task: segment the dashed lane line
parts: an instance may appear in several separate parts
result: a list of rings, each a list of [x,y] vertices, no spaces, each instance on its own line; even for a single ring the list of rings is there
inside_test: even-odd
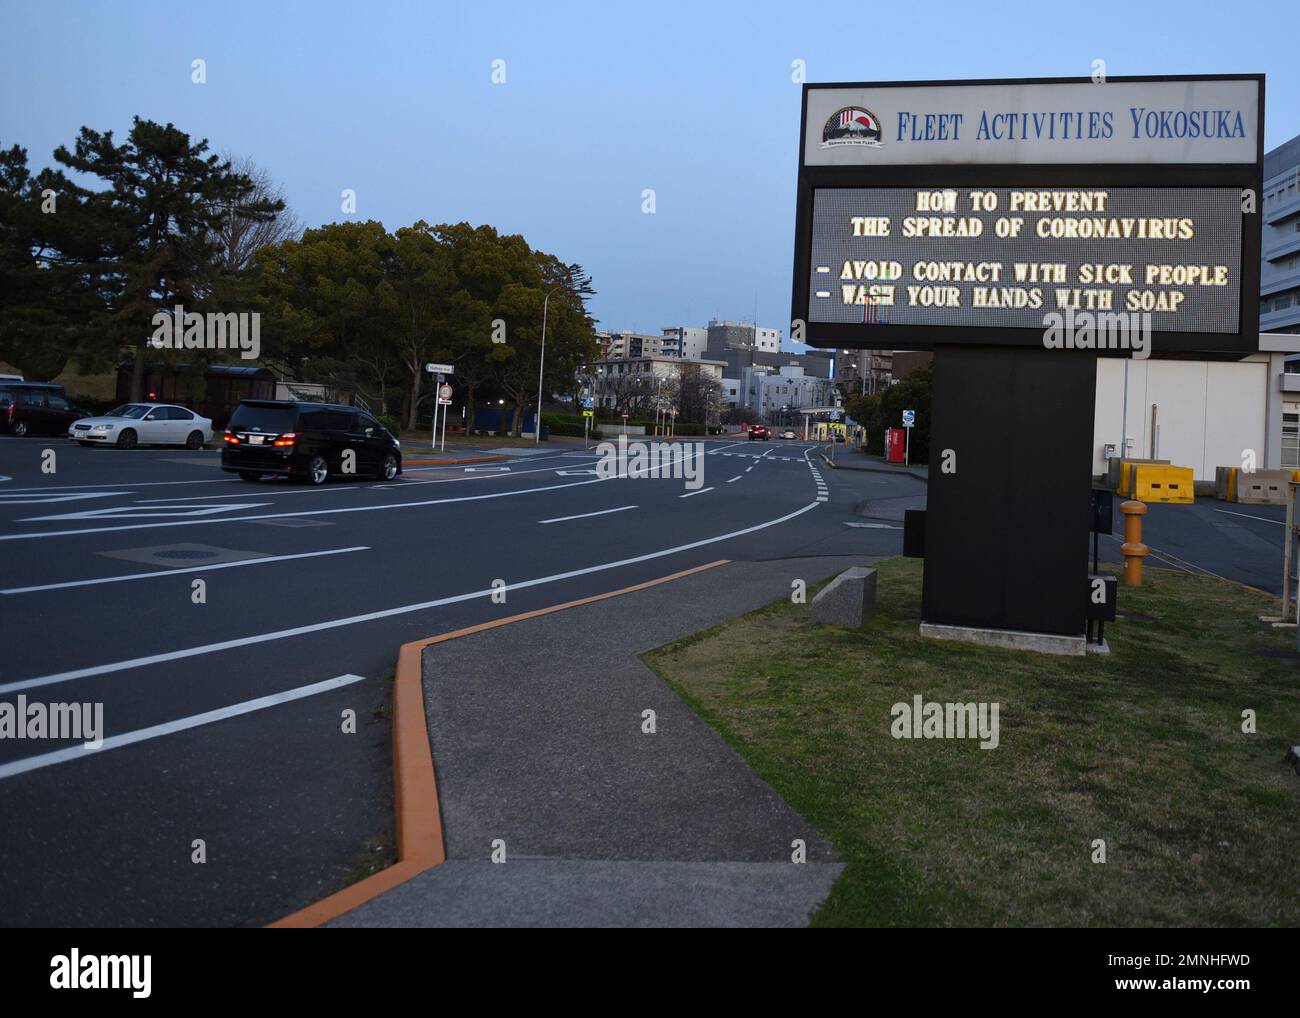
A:
[[[599,511],[556,518],[547,519],[539,521],[540,524],[550,524],[594,517],[630,510],[638,508],[635,504],[621,507],[608,509]]]

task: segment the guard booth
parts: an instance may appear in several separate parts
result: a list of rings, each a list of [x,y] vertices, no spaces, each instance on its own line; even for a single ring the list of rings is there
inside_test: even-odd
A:
[[[245,399],[276,399],[277,377],[269,369],[243,365],[209,364],[204,367],[200,378],[193,365],[187,363],[150,365],[146,363],[144,378],[144,400],[180,404],[212,420],[214,428],[223,430],[238,404]],[[118,366],[116,396],[120,403],[129,402],[134,363],[128,362]]]
[[[1113,584],[1103,584],[1111,605],[1092,605],[1088,556],[1097,356],[1237,359],[1257,352],[1263,143],[1263,78],[1259,75],[1107,78],[1101,87],[1088,78],[804,85],[791,319],[804,325],[804,342],[824,348],[934,351],[928,491],[923,540],[914,532],[911,547],[924,547],[922,634],[1065,654],[1085,654],[1087,625],[1113,617]]]

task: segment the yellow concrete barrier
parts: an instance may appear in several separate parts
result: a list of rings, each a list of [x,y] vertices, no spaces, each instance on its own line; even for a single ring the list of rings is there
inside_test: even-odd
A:
[[[1116,494],[1128,497],[1134,497],[1133,486],[1133,467],[1150,464],[1169,465],[1170,460],[1126,459],[1122,459],[1119,464],[1117,485],[1115,489]]]
[[[1193,479],[1193,469],[1168,465],[1156,465],[1138,464],[1134,467],[1132,485],[1132,497],[1144,503],[1161,503],[1190,504],[1194,502]]]

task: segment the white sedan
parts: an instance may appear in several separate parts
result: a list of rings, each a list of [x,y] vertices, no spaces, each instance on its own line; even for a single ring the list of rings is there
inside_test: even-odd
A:
[[[796,436],[795,432],[791,430],[786,430],[781,436],[783,440],[795,440]]]
[[[178,405],[151,403],[127,403],[102,416],[78,419],[69,426],[68,437],[85,446],[110,444],[127,449],[142,445],[178,445],[197,450],[212,439],[212,421]]]

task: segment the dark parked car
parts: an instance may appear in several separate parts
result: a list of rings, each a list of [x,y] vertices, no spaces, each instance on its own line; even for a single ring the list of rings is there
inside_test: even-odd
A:
[[[63,386],[53,383],[0,381],[0,432],[7,432],[17,436],[32,435],[65,435],[73,421],[86,417],[87,412],[73,405],[66,397]]]
[[[368,476],[389,481],[402,471],[400,442],[370,414],[355,407],[287,401],[245,400],[235,409],[223,437],[222,469],[252,483],[265,475],[287,476],[320,485],[331,476]]]

